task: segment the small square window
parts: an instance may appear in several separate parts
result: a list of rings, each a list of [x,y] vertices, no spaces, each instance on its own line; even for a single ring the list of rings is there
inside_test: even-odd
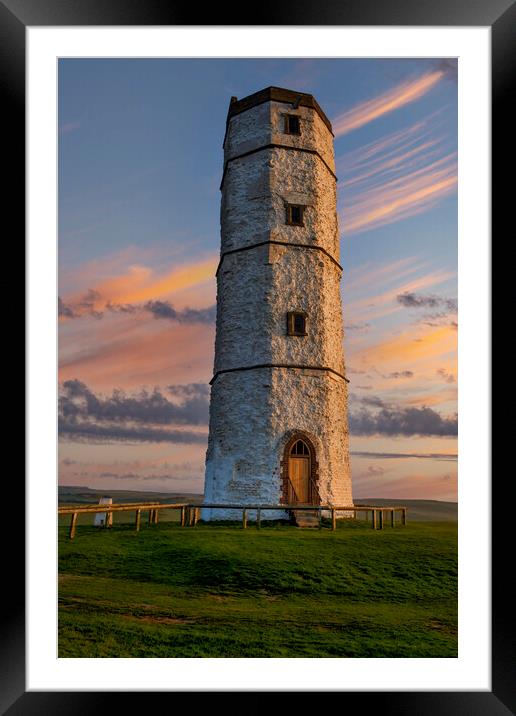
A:
[[[299,116],[286,114],[285,117],[285,133],[289,134],[300,135],[300,121]]]
[[[302,312],[288,312],[287,315],[287,334],[290,335],[302,336],[307,335],[306,328],[306,313]]]
[[[286,224],[300,226],[304,226],[303,219],[304,209],[305,207],[301,205],[287,204],[286,207]]]

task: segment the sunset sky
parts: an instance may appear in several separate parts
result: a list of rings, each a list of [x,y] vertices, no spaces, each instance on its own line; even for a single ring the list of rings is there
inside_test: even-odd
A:
[[[207,59],[63,59],[59,61],[59,355],[60,404],[59,484],[88,486],[104,493],[113,488],[201,493],[203,488],[209,399],[214,354],[216,281],[220,239],[219,213],[225,124],[230,96],[240,98],[271,85],[312,93],[333,124],[338,185],[346,371],[350,392],[349,410],[353,497],[457,500],[457,61],[444,59]]]

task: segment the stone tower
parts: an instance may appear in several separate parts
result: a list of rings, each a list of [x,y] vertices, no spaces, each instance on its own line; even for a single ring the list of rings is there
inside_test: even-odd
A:
[[[352,505],[348,439],[347,394],[343,348],[343,327],[340,290],[339,237],[336,204],[336,183],[332,127],[313,95],[270,86],[243,99],[231,98],[226,126],[221,208],[221,254],[217,274],[217,314],[214,371],[212,378],[208,450],[206,455],[205,504],[273,504],[290,503]],[[236,518],[235,511],[203,508],[202,519]],[[270,512],[268,517],[287,517],[287,512]]]

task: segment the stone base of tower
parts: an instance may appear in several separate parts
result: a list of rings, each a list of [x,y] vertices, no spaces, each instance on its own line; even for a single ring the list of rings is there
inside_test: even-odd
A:
[[[204,504],[231,505],[278,505],[281,492],[278,476],[271,480],[271,474],[257,474],[249,456],[235,451],[231,457],[217,457],[207,460],[206,465],[205,493]],[[208,508],[202,508],[201,517],[204,521],[227,520],[242,520],[242,507],[238,509]],[[261,520],[287,520],[291,518],[287,511],[273,510],[261,510]],[[256,519],[256,510],[249,510],[248,519],[251,521]]]
[[[205,504],[250,505],[268,505],[291,504],[288,489],[291,465],[291,452],[298,439],[305,442],[310,452],[309,479],[317,488],[308,500],[304,497],[297,502],[353,507],[349,458],[347,419],[345,407],[347,402],[347,387],[343,379],[321,370],[262,367],[247,371],[222,373],[212,385],[211,419],[205,478]],[[203,510],[202,519],[241,519],[243,514],[219,509],[209,511]],[[289,519],[288,512],[273,511],[271,516],[262,515],[262,519]],[[337,515],[339,519],[353,515],[346,512]]]
[[[224,508],[216,507],[218,508],[201,508],[201,520],[208,522],[221,521],[229,521],[242,522],[242,508],[238,509]],[[280,510],[271,510],[263,509],[260,513],[260,519],[262,522],[267,521],[290,521],[291,517],[288,511]],[[258,517],[256,509],[249,509],[247,512],[247,522],[256,522]]]

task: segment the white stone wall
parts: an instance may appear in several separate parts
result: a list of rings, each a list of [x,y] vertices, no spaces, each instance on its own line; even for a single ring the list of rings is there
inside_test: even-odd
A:
[[[286,103],[272,101],[263,103],[234,116],[230,120],[224,151],[224,161],[262,146],[272,143],[294,146],[318,151],[335,174],[335,166],[332,135],[316,111],[311,108],[301,106],[295,110]],[[300,136],[285,134],[284,129],[284,114],[299,115],[301,132]]]
[[[272,362],[270,336],[273,330],[270,313],[271,309],[270,268],[267,264],[267,247],[263,246],[247,251],[235,253],[226,257],[219,271],[217,279],[217,322],[214,371],[249,365]]]
[[[212,386],[210,409],[210,437],[206,462],[205,503],[279,504],[281,487],[273,437],[270,431],[272,398],[271,393],[271,374],[275,369],[266,368],[255,370],[221,374]],[[241,511],[202,510],[202,519],[241,519]],[[262,515],[263,519],[276,519],[287,517],[286,513],[272,512]]]
[[[318,487],[322,500],[343,506],[352,506],[351,481],[349,459],[347,413],[345,407],[347,403],[347,385],[344,380],[330,373],[309,370],[273,369],[271,384],[272,403],[271,408],[271,431],[275,445],[275,454],[283,457],[283,447],[294,431],[305,433],[315,447],[319,481]]]
[[[288,363],[329,367],[344,375],[342,313],[339,285],[340,269],[322,252],[295,247],[282,247],[274,244],[228,255],[224,261],[218,275],[216,348],[214,371],[267,363]],[[290,311],[305,311],[308,336],[286,336],[286,314]]]
[[[313,370],[310,366],[330,368],[345,375],[340,287],[339,248],[335,179],[319,157],[313,153],[271,148],[229,161],[223,183],[221,209],[221,253],[269,241],[323,248],[329,255],[315,249],[269,244],[224,255],[217,277],[217,321],[214,372],[265,364],[296,364],[307,368],[265,368],[217,374],[211,392],[209,441],[206,459],[205,503],[278,504],[282,494],[281,462],[286,443],[296,430],[306,434],[315,447],[321,498],[335,504],[352,505],[347,416],[347,386],[344,379],[329,371]],[[274,142],[318,151],[334,172],[333,137],[315,110],[303,106],[295,110],[281,102],[266,102],[231,118],[225,145],[225,160]],[[307,312],[307,336],[286,336],[286,312],[298,310]],[[304,227],[285,225],[285,202],[305,204]],[[301,137],[283,133],[285,111],[301,117]],[[203,509],[202,519],[241,519],[241,512]],[[272,513],[261,518],[287,517],[286,513]]]
[[[323,502],[351,506],[352,500],[346,405],[347,401],[347,386],[344,380],[329,373],[307,369],[295,369],[263,368],[223,374],[213,383],[210,410],[210,441],[207,453],[205,503],[237,504],[279,504],[283,488],[280,462],[283,458],[284,448],[293,433],[301,432],[307,436],[315,447],[318,466],[318,488]],[[202,519],[240,519],[242,512],[204,509]],[[262,514],[263,520],[284,517],[285,513]]]

